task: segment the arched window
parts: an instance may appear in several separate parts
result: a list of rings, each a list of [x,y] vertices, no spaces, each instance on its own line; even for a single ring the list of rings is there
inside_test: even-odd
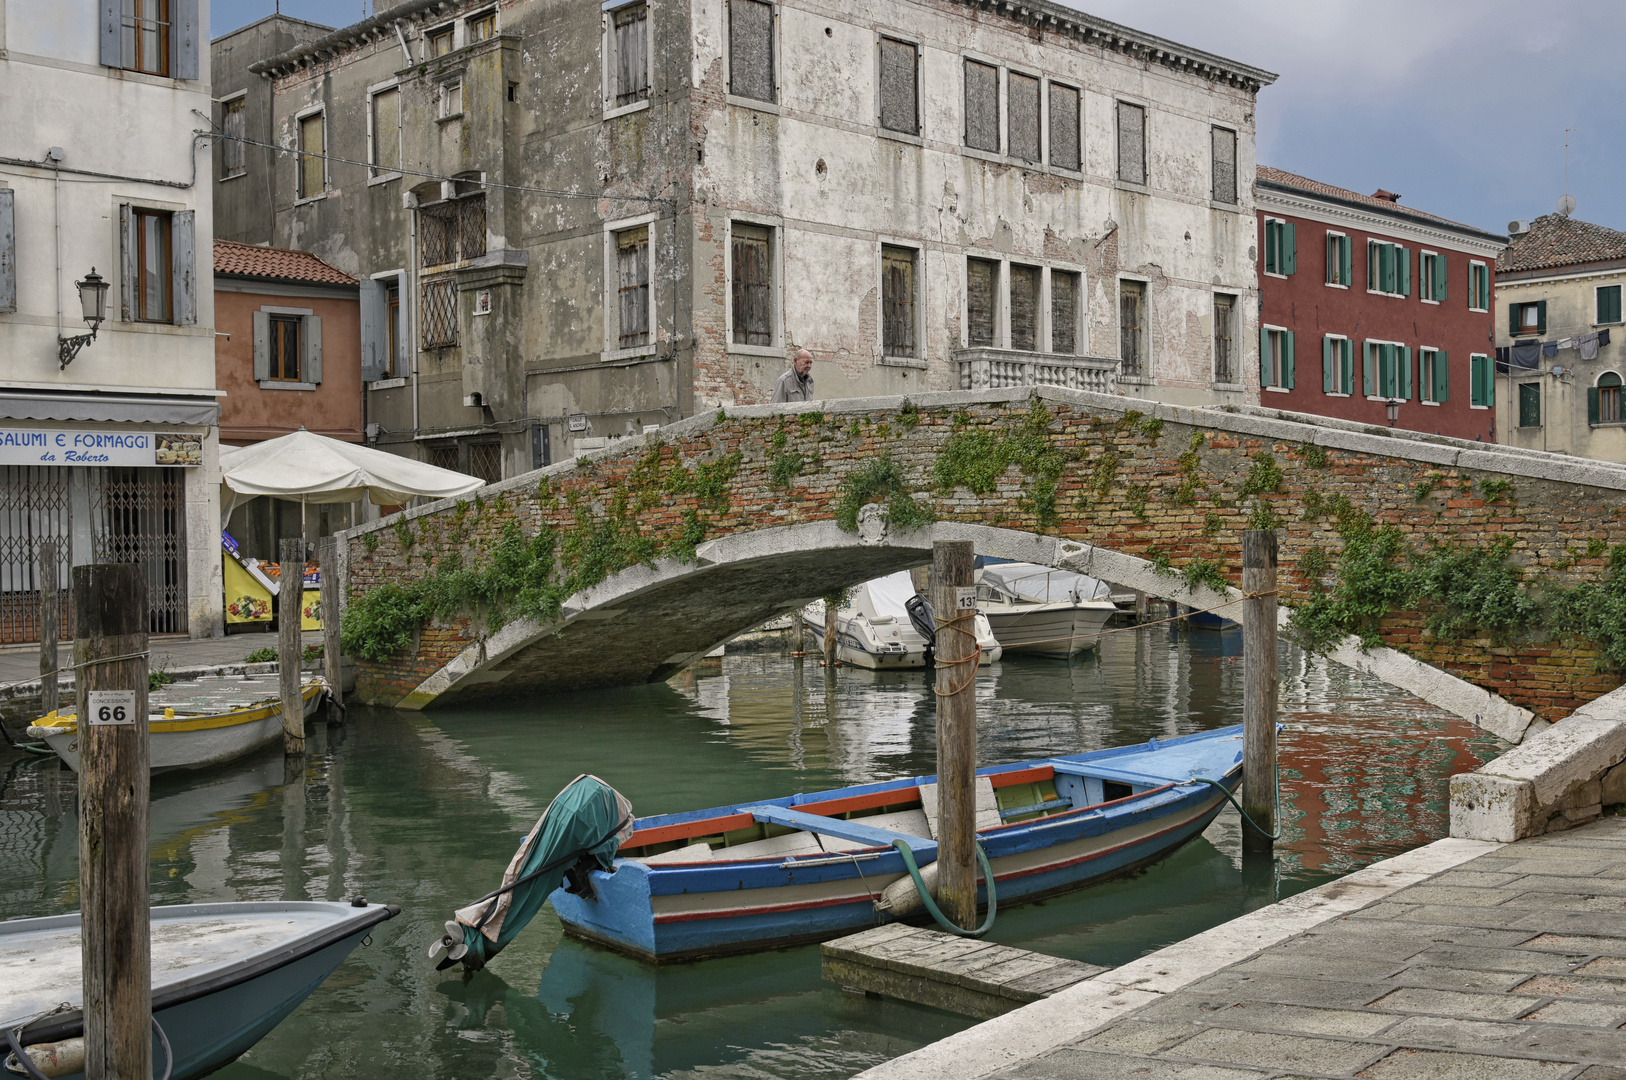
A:
[[[1622,423],[1626,418],[1622,410],[1622,378],[1618,373],[1611,371],[1600,374],[1594,387],[1588,390],[1589,423],[1592,425]]]

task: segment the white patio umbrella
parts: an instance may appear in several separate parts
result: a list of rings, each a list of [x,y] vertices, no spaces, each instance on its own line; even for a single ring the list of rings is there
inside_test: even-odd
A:
[[[465,494],[485,484],[478,478],[374,449],[321,436],[302,428],[290,434],[244,447],[222,448],[220,455],[222,470],[222,524],[236,507],[259,495],[303,503],[351,503],[367,497],[376,505],[401,505],[413,497],[446,498]]]

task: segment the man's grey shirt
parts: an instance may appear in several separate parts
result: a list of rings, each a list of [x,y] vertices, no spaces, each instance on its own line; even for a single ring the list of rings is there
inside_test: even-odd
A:
[[[815,400],[814,381],[810,371],[807,376],[800,376],[793,368],[784,373],[778,381],[771,400],[774,403],[809,401]]]

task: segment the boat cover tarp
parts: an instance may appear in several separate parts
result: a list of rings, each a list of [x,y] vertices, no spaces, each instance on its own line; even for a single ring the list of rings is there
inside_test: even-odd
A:
[[[1110,587],[1104,582],[1089,576],[1032,563],[1003,563],[984,566],[981,580],[1013,596],[1046,603],[1110,600]]]
[[[870,614],[883,616],[890,615],[904,623],[910,618],[906,606],[909,599],[917,594],[909,571],[905,570],[867,582],[862,587],[868,591],[872,610]]]
[[[555,797],[513,856],[502,879],[502,890],[494,897],[478,901],[454,913],[468,951],[460,958],[466,969],[477,970],[494,957],[527,925],[579,858],[594,859],[600,869],[610,870],[619,847],[630,837],[635,827],[631,802],[596,776],[585,774],[576,778]]]

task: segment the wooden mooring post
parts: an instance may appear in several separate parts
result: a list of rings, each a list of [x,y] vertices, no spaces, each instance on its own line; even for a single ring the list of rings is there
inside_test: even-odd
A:
[[[975,629],[974,550],[970,541],[940,541],[933,544],[932,601],[937,624],[935,648],[936,735],[938,758],[938,903],[946,918],[967,931],[977,927],[977,865],[975,851],[975,808],[976,728],[975,681],[979,657]]]
[[[837,652],[836,648],[837,634],[836,614],[837,608],[834,594],[825,598],[825,612],[823,646],[824,664],[827,670],[833,670],[837,664]]]
[[[285,755],[302,755],[305,751],[303,704],[301,696],[303,571],[305,560],[305,543],[303,539],[283,538],[280,543],[280,569],[278,603],[280,689]]]
[[[41,713],[48,715],[59,709],[58,651],[59,626],[58,617],[60,591],[59,586],[56,541],[48,539],[38,542],[40,662],[41,686]]]
[[[151,982],[149,891],[148,605],[143,568],[132,563],[78,566],[72,570],[78,703],[79,783],[79,880],[81,895],[82,975],[86,1077],[90,1080],[152,1077]]]
[[[339,537],[330,536],[322,539],[319,546],[324,672],[329,688],[327,715],[329,724],[343,723],[344,716],[340,635],[341,621],[341,602],[339,572]]]
[[[1248,530],[1243,533],[1244,695],[1244,763],[1242,808],[1260,828],[1243,827],[1243,847],[1268,851],[1273,845],[1268,833],[1276,831],[1277,700],[1278,696],[1277,636],[1277,536],[1273,530]]]

